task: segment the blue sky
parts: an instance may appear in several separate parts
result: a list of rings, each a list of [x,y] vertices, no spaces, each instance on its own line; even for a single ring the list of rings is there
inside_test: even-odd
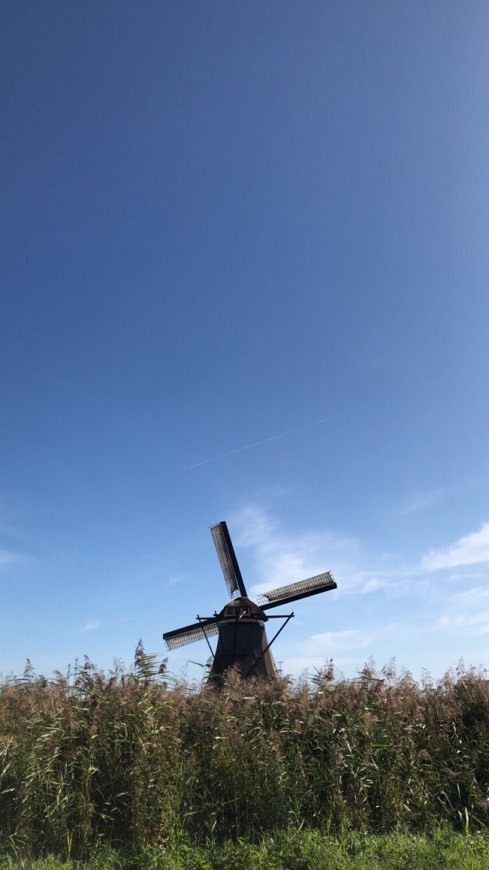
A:
[[[45,2],[6,0],[2,6],[1,95],[0,420],[0,672],[21,671],[28,656],[39,673],[65,668],[85,653],[105,668],[116,658],[129,663],[140,636],[149,652],[165,653],[160,633],[222,608],[227,597],[208,528],[227,519],[246,581],[255,592],[331,569],[339,590],[296,604],[296,616],[275,645],[275,658],[293,675],[331,658],[350,676],[369,658],[439,675],[462,658],[473,666],[489,662],[489,463],[488,446],[489,204],[489,6],[484,2],[218,2]],[[200,674],[187,660],[206,661],[205,644],[170,654],[170,670]]]

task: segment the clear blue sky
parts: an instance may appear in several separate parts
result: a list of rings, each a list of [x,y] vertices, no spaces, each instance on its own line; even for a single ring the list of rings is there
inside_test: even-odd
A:
[[[149,652],[164,652],[161,633],[223,607],[227,596],[208,528],[226,518],[249,587],[271,588],[330,568],[339,590],[301,603],[274,651],[286,671],[297,674],[332,657],[347,674],[354,674],[367,658],[440,674],[461,657],[473,665],[489,663],[489,341],[489,5],[478,1],[242,2],[4,0],[1,11],[0,504],[0,672],[20,672],[28,655],[39,673],[64,668],[85,653],[104,668],[116,657],[129,663],[140,636]],[[170,655],[170,669],[181,673],[187,659],[206,661],[206,646],[197,645]]]

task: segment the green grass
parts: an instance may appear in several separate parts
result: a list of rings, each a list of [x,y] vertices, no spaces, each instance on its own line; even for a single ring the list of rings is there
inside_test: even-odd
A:
[[[368,835],[350,834],[342,838],[333,838],[317,831],[284,832],[275,837],[265,837],[259,844],[251,844],[244,841],[228,842],[206,848],[199,848],[182,845],[171,848],[148,848],[139,854],[126,858],[114,851],[104,851],[87,862],[65,862],[50,857],[37,861],[26,859],[0,858],[0,870],[96,870],[249,870],[346,870],[387,870],[397,868],[428,870],[438,868],[452,868],[456,870],[485,870],[489,865],[489,837],[484,835],[464,835],[443,829],[431,837],[416,835]]]

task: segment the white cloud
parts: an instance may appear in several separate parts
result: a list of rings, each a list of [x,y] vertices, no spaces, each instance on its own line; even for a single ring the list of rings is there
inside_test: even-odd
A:
[[[361,589],[362,594],[380,591],[390,591],[398,588],[399,584],[395,581],[390,581],[387,579],[382,579],[378,576],[374,576],[367,580]]]
[[[452,617],[444,616],[439,619],[437,624],[439,628],[448,629],[464,630],[465,633],[469,628],[471,636],[489,633],[489,610],[482,610],[484,611],[462,613]]]
[[[305,671],[322,668],[329,659],[333,658],[336,668],[348,665],[362,666],[365,662],[366,652],[370,649],[374,635],[355,629],[346,629],[340,631],[317,634],[313,635],[296,645],[292,655],[284,657],[282,669],[284,673],[290,673],[297,676]]]
[[[447,548],[429,551],[422,559],[421,566],[424,570],[431,571],[462,566],[489,562],[489,523],[484,523],[479,531],[463,537]]]
[[[25,557],[12,551],[5,549],[0,549],[0,572],[13,566],[21,564],[25,561]]]
[[[253,505],[240,512],[232,521],[235,542],[253,564],[246,568],[246,577],[251,576],[258,584],[249,590],[252,595],[331,569],[338,581],[338,591],[329,596],[327,605],[334,604],[335,631],[321,631],[332,624],[318,599],[309,599],[309,607],[298,608],[299,619],[290,643],[284,646],[281,638],[277,640],[275,657],[282,662],[284,672],[297,675],[307,669],[320,668],[332,657],[336,665],[353,672],[372,654],[380,662],[396,655],[401,666],[406,665],[412,670],[425,667],[442,669],[463,655],[467,661],[483,660],[489,634],[489,521],[475,532],[455,540],[448,547],[426,550],[422,558],[410,563],[407,552],[387,550],[369,554],[362,542],[347,536],[313,530],[289,534],[277,521],[275,516]],[[417,508],[422,510],[420,497]]]
[[[350,536],[334,534],[327,530],[322,532],[311,531],[290,535],[285,534],[276,521],[268,512],[256,506],[248,506],[232,517],[233,537],[236,545],[251,551],[254,564],[253,576],[256,582],[248,590],[254,596],[275,588],[309,577],[330,569],[338,582],[339,592],[330,594],[388,594],[397,597],[407,597],[420,594],[422,583],[419,578],[420,570],[404,564],[398,554],[386,552],[380,554],[372,567],[368,567],[368,557],[362,553],[360,543]]]
[[[473,606],[478,607],[480,602],[489,598],[489,585],[487,586],[479,586],[458,592],[452,595],[451,600],[456,603],[457,607],[464,606]]]
[[[281,669],[284,674],[291,674],[296,677],[302,674],[306,671],[321,670],[325,665],[326,661],[324,656],[296,656],[298,657],[285,658],[281,663]],[[334,656],[334,663],[335,669],[350,666],[355,666],[358,670],[365,664],[365,656],[359,655],[357,656]]]
[[[339,660],[338,655],[344,660],[345,655],[355,661],[359,654],[362,659],[366,655],[362,651],[369,648],[376,634],[362,629],[348,628],[337,631],[329,631],[312,634],[285,647],[286,654],[283,658],[293,657],[295,661],[324,662],[333,657],[335,662]],[[279,642],[278,648],[284,649]],[[304,667],[309,666],[304,663]]]
[[[371,645],[373,640],[373,634],[353,629],[348,629],[336,632],[327,632],[312,635],[302,646],[305,653],[309,655],[316,655],[331,656],[335,654],[339,651],[349,651],[358,649],[362,649]]]
[[[233,520],[233,526],[236,530],[235,537],[236,544],[241,547],[250,549],[253,553],[256,575],[259,581],[250,590],[252,595],[300,580],[334,568],[338,570],[339,563],[346,561],[346,555],[356,549],[356,542],[349,538],[334,535],[330,533],[306,532],[294,535],[285,535],[279,528],[276,522],[262,509],[250,506],[241,511]]]
[[[82,631],[91,631],[95,630],[99,628],[103,625],[103,621],[99,619],[91,619],[86,622],[87,623],[83,626]]]
[[[432,490],[416,491],[411,495],[402,508],[398,511],[398,515],[402,516],[428,509],[438,504],[441,500],[443,496],[443,490],[439,489],[434,489]]]

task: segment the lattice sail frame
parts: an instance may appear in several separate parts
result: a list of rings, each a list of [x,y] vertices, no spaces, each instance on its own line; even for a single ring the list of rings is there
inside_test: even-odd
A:
[[[305,598],[309,595],[336,588],[336,583],[331,572],[326,572],[289,585],[277,588],[271,591],[259,595],[257,599],[257,605],[264,606],[277,603],[278,604],[283,600],[292,597],[304,595]]]
[[[215,525],[210,528],[216,550],[229,594],[232,598],[237,593],[242,596],[246,596],[246,591],[229,533],[225,521]]]
[[[172,650],[200,640],[204,640],[209,637],[216,636],[219,632],[219,622],[216,621],[210,624],[197,623],[193,626],[189,626],[187,630],[178,629],[175,633],[171,632],[164,634],[163,637],[167,646],[168,650]]]

